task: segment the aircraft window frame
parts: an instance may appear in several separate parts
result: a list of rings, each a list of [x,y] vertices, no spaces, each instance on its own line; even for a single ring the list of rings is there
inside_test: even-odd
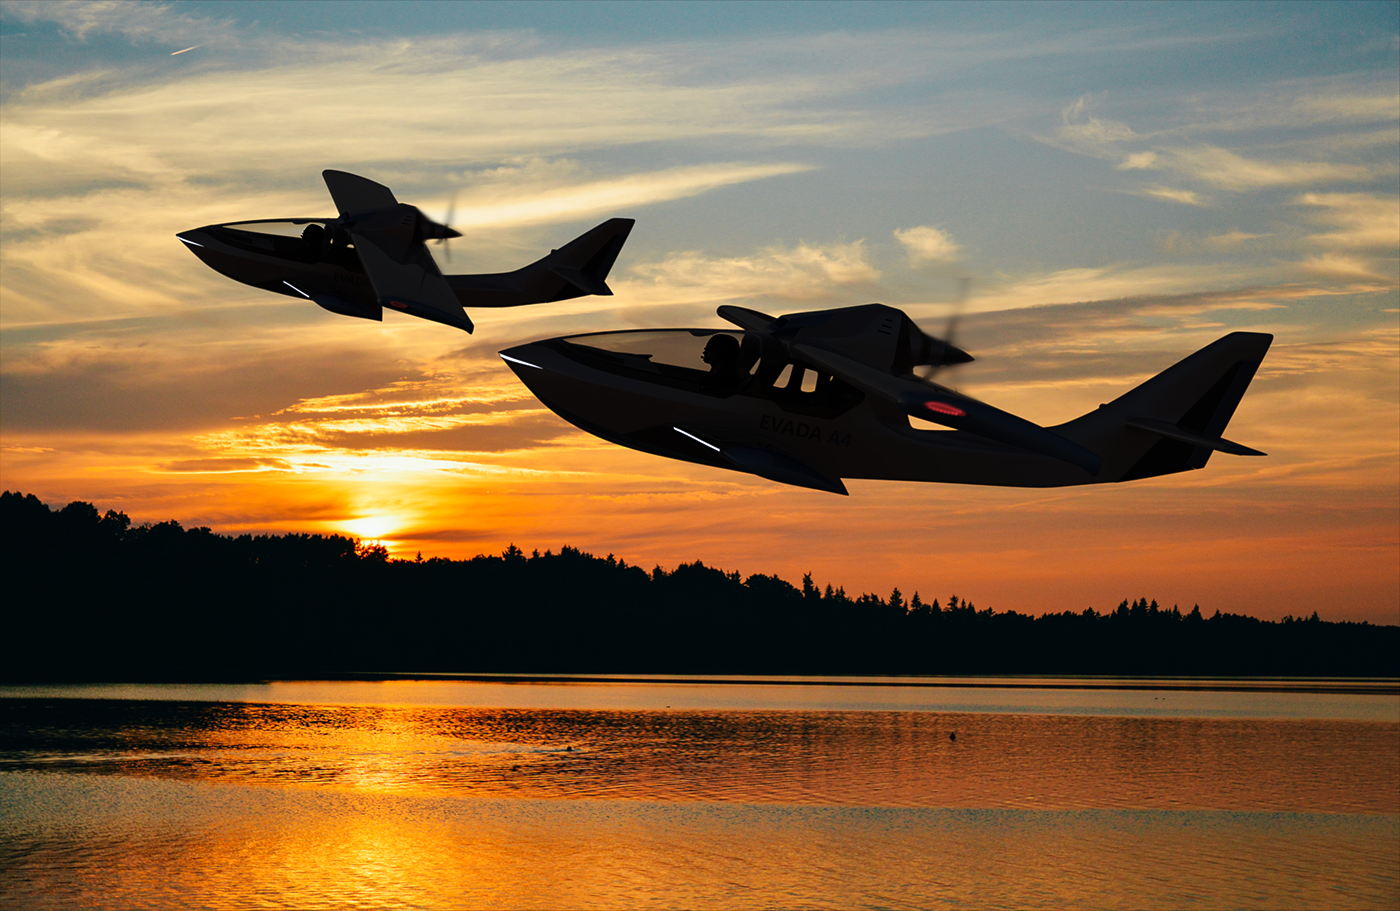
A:
[[[329,218],[297,218],[293,219],[264,219],[225,223],[206,228],[212,235],[226,243],[252,252],[304,266],[332,266],[360,274],[364,271],[349,234],[336,225],[337,220]],[[323,236],[315,242],[308,242],[305,236],[309,226],[321,226]],[[275,226],[285,226],[288,233],[256,230],[256,226]]]
[[[767,401],[790,413],[830,418],[840,415],[864,400],[865,394],[839,378],[789,356],[780,344],[749,331],[728,329],[638,329],[586,333],[552,339],[547,343],[566,356],[605,371],[722,398],[738,395]],[[655,360],[655,352],[645,351],[645,337],[664,335],[680,340],[682,333],[698,340],[724,334],[741,340],[740,360],[736,373],[726,380],[717,382],[712,372]],[[802,389],[809,374],[814,381],[810,392]],[[590,342],[615,342],[608,346]],[[786,384],[777,385],[786,376]]]
[[[864,393],[834,375],[799,360],[791,359],[780,347],[764,353],[766,362],[758,374],[758,380],[750,384],[745,391],[746,395],[772,402],[786,412],[808,416],[831,418],[844,413],[865,399]],[[809,376],[812,380],[811,388],[806,388]]]
[[[643,375],[647,380],[689,388],[709,394],[727,396],[738,392],[750,382],[761,362],[762,343],[755,334],[743,330],[721,329],[640,329],[587,333],[555,339],[570,356],[619,372]],[[703,359],[715,336],[727,336],[738,341],[738,347],[730,359],[712,364]]]
[[[324,228],[337,219],[331,218],[298,218],[294,219],[260,219],[219,224],[215,227],[274,237],[301,239],[307,226],[311,224],[319,224]],[[286,226],[286,230],[280,231],[259,230],[251,226]]]

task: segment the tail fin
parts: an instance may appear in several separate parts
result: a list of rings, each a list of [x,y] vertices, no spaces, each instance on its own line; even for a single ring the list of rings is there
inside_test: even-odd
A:
[[[1102,478],[1125,481],[1203,468],[1214,450],[1243,455],[1265,454],[1222,438],[1227,426],[1272,342],[1271,334],[1236,332],[1217,340],[1093,412],[1052,429],[1063,436],[1103,455]]]
[[[605,280],[630,233],[635,220],[615,218],[598,226],[566,244],[539,262],[548,264],[548,269],[574,286],[582,294],[613,295],[611,289],[606,285]],[[569,293],[569,297],[581,295]]]
[[[534,263],[510,273],[447,276],[447,280],[465,307],[505,307],[564,300],[591,294],[612,295],[606,279],[635,223],[633,219],[613,218],[599,225]]]

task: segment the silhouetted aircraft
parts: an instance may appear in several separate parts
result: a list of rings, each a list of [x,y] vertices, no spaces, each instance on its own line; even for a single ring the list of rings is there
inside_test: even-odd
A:
[[[514,272],[471,275],[443,275],[424,242],[462,236],[447,225],[435,223],[414,206],[399,203],[388,187],[346,172],[326,169],[322,174],[340,214],[335,218],[264,219],[207,226],[176,234],[203,262],[226,276],[258,288],[314,302],[333,313],[381,321],[383,306],[472,332],[473,326],[463,307],[507,307],[564,300],[591,294],[612,295],[605,281],[635,221],[616,217],[603,223],[541,259]]]
[[[782,483],[846,494],[843,478],[930,481],[1024,487],[1047,487],[1133,480],[1203,467],[1214,450],[1245,456],[1265,454],[1222,438],[1223,432],[1273,340],[1268,334],[1236,332],[1221,338],[1097,410],[1055,427],[1041,426],[919,376],[914,368],[939,368],[973,360],[953,344],[925,334],[901,311],[879,303],[774,317],[741,307],[721,306],[718,314],[742,330],[675,329],[605,332],[545,340],[504,350],[500,355],[543,403],[569,422],[610,442],[658,455],[751,473]],[[913,416],[950,429],[918,429],[909,422]]]

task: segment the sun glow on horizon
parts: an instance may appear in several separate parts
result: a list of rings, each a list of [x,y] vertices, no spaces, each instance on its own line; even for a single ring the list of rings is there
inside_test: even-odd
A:
[[[378,543],[384,543],[387,536],[404,527],[405,523],[401,517],[382,515],[374,515],[336,523],[341,527],[349,531],[351,535],[366,541],[372,541]]]

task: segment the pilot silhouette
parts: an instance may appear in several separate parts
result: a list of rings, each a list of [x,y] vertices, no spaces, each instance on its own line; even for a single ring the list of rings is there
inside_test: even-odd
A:
[[[324,248],[328,239],[325,229],[320,224],[312,223],[307,226],[302,233],[303,248],[301,258],[304,262],[316,262],[320,260]]]
[[[731,382],[738,378],[738,361],[740,350],[739,341],[731,335],[717,334],[710,337],[701,355],[701,359],[710,366],[711,377],[724,382]]]

